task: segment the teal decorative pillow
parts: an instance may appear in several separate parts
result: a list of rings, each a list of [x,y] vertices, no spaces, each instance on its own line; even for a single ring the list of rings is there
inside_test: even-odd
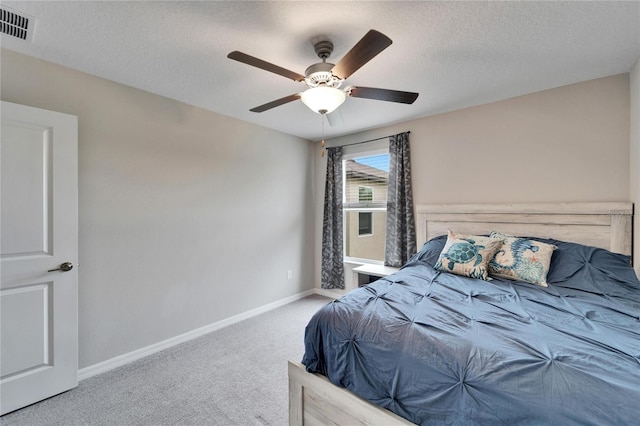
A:
[[[519,280],[545,287],[549,286],[546,280],[553,252],[557,248],[556,246],[524,238],[517,237],[496,232],[491,232],[490,237],[503,241],[502,245],[498,250],[489,264],[489,274],[492,275],[513,280]]]
[[[488,264],[502,244],[502,240],[500,239],[480,236],[456,234],[449,229],[447,241],[435,265],[435,269],[460,275],[485,280],[490,280],[488,273]]]

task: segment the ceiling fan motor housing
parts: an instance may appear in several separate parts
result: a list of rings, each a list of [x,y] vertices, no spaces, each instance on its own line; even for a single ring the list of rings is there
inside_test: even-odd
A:
[[[333,75],[331,71],[335,65],[330,63],[326,63],[326,59],[331,55],[334,47],[332,41],[324,40],[316,43],[314,46],[315,51],[318,57],[322,59],[323,62],[314,64],[308,67],[305,72],[305,82],[310,87],[317,87],[322,86],[334,88],[338,88],[342,83],[344,81]]]
[[[308,67],[305,72],[305,81],[309,87],[317,87],[322,85],[328,87],[337,88],[342,84],[343,80],[340,79],[332,74],[331,70],[334,68],[334,64],[323,62],[314,64]]]

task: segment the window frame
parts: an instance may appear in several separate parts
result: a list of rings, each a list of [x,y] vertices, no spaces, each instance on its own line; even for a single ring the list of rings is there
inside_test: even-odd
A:
[[[344,146],[342,160],[343,188],[343,263],[369,264],[384,265],[384,260],[369,259],[347,256],[347,240],[346,236],[347,228],[347,211],[356,212],[372,212],[372,232],[373,230],[373,212],[380,211],[387,212],[387,207],[386,202],[382,203],[367,202],[363,203],[346,203],[346,197],[347,195],[345,190],[346,184],[346,169],[344,165],[346,161],[364,157],[389,154],[388,139],[384,139],[376,143],[366,144],[371,146],[364,146],[360,145],[352,147]]]

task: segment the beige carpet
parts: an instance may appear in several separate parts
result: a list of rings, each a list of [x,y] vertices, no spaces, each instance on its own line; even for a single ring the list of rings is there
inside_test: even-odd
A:
[[[331,300],[320,296],[311,296],[217,331],[84,381],[75,389],[1,417],[0,425],[254,425],[288,425],[288,394],[287,359],[301,360],[304,351],[303,336],[305,327],[312,314]]]

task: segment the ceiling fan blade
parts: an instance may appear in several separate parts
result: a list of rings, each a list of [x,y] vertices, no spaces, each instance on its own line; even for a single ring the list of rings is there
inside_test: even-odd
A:
[[[300,94],[293,94],[295,95],[290,95],[270,102],[260,106],[251,109],[250,111],[260,113],[265,111],[287,103],[297,100],[301,98]]]
[[[419,94],[414,92],[408,92],[385,89],[366,87],[351,87],[348,94],[352,97],[364,98],[385,101],[409,104],[412,104],[417,98]]]
[[[304,81],[304,76],[298,73],[286,69],[262,60],[238,51],[233,51],[227,55],[228,58],[280,75],[295,81]]]
[[[385,49],[392,44],[392,40],[385,35],[375,30],[371,30],[332,68],[332,73],[343,80],[347,78]]]

